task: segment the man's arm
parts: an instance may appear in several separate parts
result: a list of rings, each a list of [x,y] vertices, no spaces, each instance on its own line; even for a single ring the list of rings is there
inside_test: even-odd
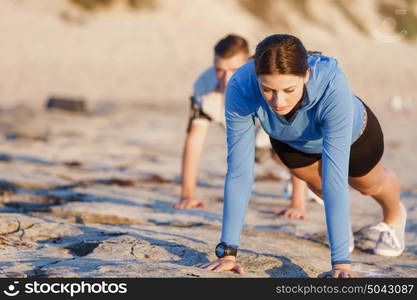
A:
[[[202,123],[198,118],[197,120],[191,121],[185,142],[182,159],[182,175],[181,198],[179,202],[173,205],[174,208],[181,209],[186,209],[203,206],[203,202],[196,200],[196,185],[199,165],[202,151],[205,140],[206,139],[209,126],[209,122],[204,119]]]

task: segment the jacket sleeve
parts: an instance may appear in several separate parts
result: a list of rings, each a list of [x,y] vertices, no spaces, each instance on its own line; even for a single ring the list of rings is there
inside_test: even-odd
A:
[[[243,96],[239,89],[237,82],[232,79],[228,86],[226,93],[225,108],[225,114],[227,130],[227,146],[228,150],[227,161],[227,172],[225,180],[224,194],[223,220],[221,242],[238,247],[240,243],[240,236],[244,221],[246,210],[252,189],[253,179],[255,136],[255,130],[253,113],[249,107],[249,100]]]
[[[349,232],[350,228],[349,213],[349,204],[348,173],[353,121],[353,106],[351,93],[344,75],[340,72],[330,83],[329,90],[329,94],[324,101],[322,108],[322,124],[323,142],[322,165],[322,189],[325,208],[326,222],[331,253],[331,260],[332,264],[350,263],[349,244]]]

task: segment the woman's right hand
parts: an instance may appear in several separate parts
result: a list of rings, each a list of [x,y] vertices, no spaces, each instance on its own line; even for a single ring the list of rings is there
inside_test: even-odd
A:
[[[222,272],[233,271],[243,276],[244,272],[244,271],[242,267],[236,263],[236,258],[233,256],[225,256],[227,257],[217,259],[217,260],[205,264],[201,264],[197,265],[197,267],[208,270],[211,270],[215,272]]]

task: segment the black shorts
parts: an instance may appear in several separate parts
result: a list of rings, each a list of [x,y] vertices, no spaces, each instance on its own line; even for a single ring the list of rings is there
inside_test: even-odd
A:
[[[367,124],[362,134],[351,146],[349,166],[349,177],[360,177],[365,175],[374,168],[376,164],[380,161],[384,151],[383,133],[380,125],[376,117],[367,105],[362,102],[364,104],[367,114]],[[270,137],[271,144],[274,151],[288,168],[293,169],[308,166],[320,160],[322,155],[321,153],[315,154],[305,153],[295,149],[285,143]]]

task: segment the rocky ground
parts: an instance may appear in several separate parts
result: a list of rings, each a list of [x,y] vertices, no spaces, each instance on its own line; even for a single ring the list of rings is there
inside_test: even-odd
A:
[[[213,250],[220,237],[224,175],[226,170],[225,135],[221,128],[212,126],[204,151],[198,185],[198,195],[208,206],[204,209],[177,211],[170,206],[178,200],[180,164],[187,119],[188,99],[194,79],[212,63],[213,45],[227,33],[237,33],[248,39],[252,53],[260,39],[272,33],[290,33],[299,36],[309,50],[318,50],[337,59],[346,74],[353,92],[358,95],[376,112],[385,133],[385,165],[396,172],[402,184],[402,199],[408,210],[406,253],[397,258],[389,259],[372,255],[373,242],[365,239],[363,233],[367,227],[380,221],[380,210],[375,202],[351,190],[351,217],[356,246],[352,256],[354,269],[363,277],[417,277],[417,191],[415,146],[417,142],[417,91],[415,87],[417,50],[415,42],[403,40],[401,35],[394,34],[392,19],[380,15],[376,1],[349,1],[348,12],[337,8],[334,1],[309,0],[294,8],[289,1],[277,1],[267,15],[288,25],[284,27],[255,16],[243,8],[240,1],[183,0],[173,1],[158,0],[156,9],[132,11],[122,7],[89,12],[83,11],[63,0],[3,0],[0,6],[0,31],[2,35],[0,71],[0,277],[236,277],[233,273],[215,273],[196,268],[194,264],[207,262],[215,258]],[[271,160],[255,168],[256,180],[243,231],[239,260],[249,277],[313,277],[329,268],[329,251],[326,242],[323,207],[314,202],[308,202],[308,218],[301,222],[274,217],[274,211],[289,204],[283,192],[287,174]],[[87,113],[74,113],[44,110],[45,100],[52,96],[79,97],[88,101]],[[351,21],[352,15],[369,33],[360,32]],[[417,12],[417,7],[414,1],[406,13]]]
[[[221,228],[223,183],[225,170],[225,142],[223,130],[215,126],[211,128],[201,165],[198,195],[208,206],[203,209],[177,211],[170,206],[178,200],[180,161],[186,123],[187,106],[100,103],[85,113],[70,113],[23,106],[0,110],[0,277],[240,277],[232,273],[216,273],[193,267],[198,263],[203,263],[215,259],[213,248],[218,243]],[[245,277],[313,277],[329,269],[329,250],[326,244],[323,207],[315,202],[308,202],[308,218],[303,221],[295,221],[274,217],[274,211],[287,205],[288,201],[283,194],[285,171],[271,160],[255,168],[257,178],[248,211],[238,259],[246,272]],[[413,142],[417,137],[410,129],[411,119],[407,117],[384,118],[387,146],[386,152],[387,164],[399,174],[403,187],[403,201],[408,209],[407,246],[405,253],[399,257],[389,259],[372,254],[372,242],[364,239],[363,231],[380,220],[380,210],[374,202],[356,192],[351,192],[352,223],[356,247],[352,256],[353,266],[360,276],[377,277],[417,277],[417,185],[412,170],[417,166],[414,153],[407,162],[404,157],[413,152]]]

